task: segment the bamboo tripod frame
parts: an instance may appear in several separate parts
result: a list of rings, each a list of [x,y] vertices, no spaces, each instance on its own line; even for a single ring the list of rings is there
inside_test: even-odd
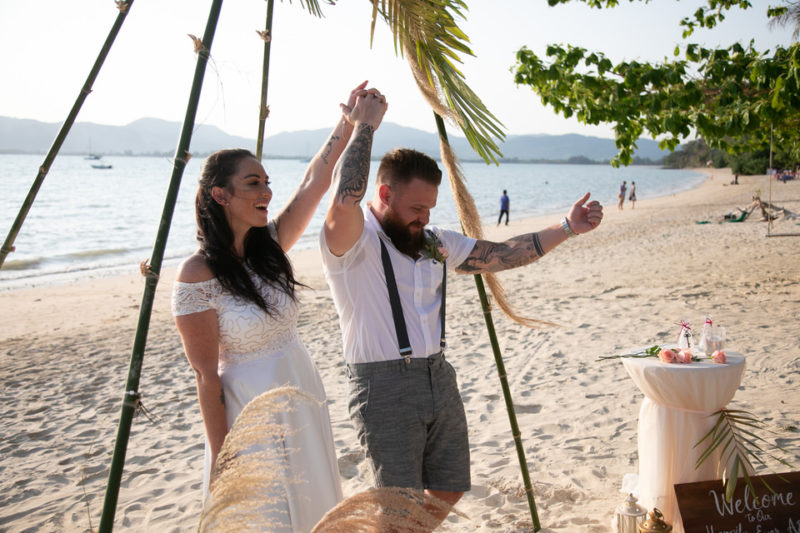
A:
[[[132,351],[128,375],[122,401],[119,423],[99,528],[100,533],[112,531],[125,457],[133,418],[138,411],[140,395],[138,391],[144,354],[155,292],[182,176],[191,154],[189,152],[203,80],[223,0],[213,0],[198,57],[188,104],[173,164],[173,169],[152,254],[145,272],[146,280]],[[0,251],[0,269],[8,253],[14,250],[13,244],[41,185],[70,130],[109,52],[134,0],[118,3],[120,12],[75,103],[39,169],[38,174]],[[541,530],[511,396],[482,278],[478,274],[475,278],[502,385],[535,531]],[[262,156],[265,120],[268,114],[267,95],[273,0],[268,0],[261,99],[257,145],[257,156],[260,161]],[[447,142],[446,132],[440,117],[436,115],[442,142]]]

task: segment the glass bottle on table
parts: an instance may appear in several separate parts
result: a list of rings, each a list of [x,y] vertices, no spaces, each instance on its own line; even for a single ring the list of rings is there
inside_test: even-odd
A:
[[[720,326],[712,326],[707,340],[706,352],[708,356],[719,350],[724,350],[725,341],[726,339],[725,328]]]
[[[712,319],[710,315],[705,315],[703,327],[701,331],[700,339],[698,344],[698,348],[703,351],[706,356],[710,357],[713,352],[714,351],[709,349],[708,341],[708,337],[710,336],[713,325]]]
[[[687,320],[681,320],[680,324],[681,328],[678,338],[677,347],[679,350],[684,349],[692,349],[692,336],[690,324]]]

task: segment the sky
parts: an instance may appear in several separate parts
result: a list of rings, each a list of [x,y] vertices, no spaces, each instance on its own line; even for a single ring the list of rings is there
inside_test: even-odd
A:
[[[603,52],[613,60],[657,61],[670,56],[681,39],[680,19],[694,12],[703,0],[660,0],[626,3],[614,9],[595,10],[578,1],[549,8],[546,0],[472,0],[461,27],[469,37],[475,57],[464,57],[463,70],[467,82],[505,127],[506,135],[575,133],[613,138],[611,126],[586,126],[573,119],[565,119],[540,103],[539,97],[528,88],[514,85],[512,71],[516,51],[524,45],[542,57],[548,43],[569,44]],[[266,128],[267,136],[280,132],[334,127],[340,116],[338,104],[345,101],[351,89],[364,80],[385,94],[390,105],[384,120],[427,131],[436,130],[432,114],[413,82],[407,63],[395,55],[391,33],[380,20],[370,49],[371,4],[365,0],[339,0],[335,6],[320,0],[325,18],[317,19],[303,9],[299,0],[291,1],[275,2],[268,99],[270,114]],[[69,112],[118,13],[113,0],[0,0],[0,115],[61,123]],[[202,37],[211,0],[135,0],[77,121],[122,125],[147,116],[181,122],[186,110],[196,59],[188,33]],[[224,1],[204,85],[196,124],[218,126],[229,134],[256,137],[263,45],[256,31],[264,29],[266,8],[265,0],[232,0]],[[708,46],[727,46],[737,41],[747,44],[753,38],[759,50],[791,43],[791,28],[768,28],[765,8],[779,0],[756,0],[751,10],[733,9],[718,28],[698,32],[688,40]]]

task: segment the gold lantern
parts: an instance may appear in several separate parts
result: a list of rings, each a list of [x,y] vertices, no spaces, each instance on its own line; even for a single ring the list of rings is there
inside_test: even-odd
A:
[[[655,507],[649,514],[648,520],[647,520],[639,526],[639,533],[667,533],[672,531],[672,526],[663,521],[663,514]]]
[[[632,494],[629,494],[625,502],[618,507],[615,512],[613,521],[614,529],[614,533],[639,533],[639,527],[644,521],[647,511],[642,506],[638,505],[637,500]]]

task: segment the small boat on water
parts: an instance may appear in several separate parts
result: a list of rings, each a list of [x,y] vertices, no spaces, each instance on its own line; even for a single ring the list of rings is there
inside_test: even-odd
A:
[[[88,160],[100,160],[101,158],[101,156],[97,154],[90,153],[83,159]]]
[[[92,168],[97,169],[111,169],[112,167],[112,165],[110,164],[106,164],[100,163],[98,164],[91,164]]]

